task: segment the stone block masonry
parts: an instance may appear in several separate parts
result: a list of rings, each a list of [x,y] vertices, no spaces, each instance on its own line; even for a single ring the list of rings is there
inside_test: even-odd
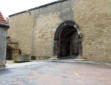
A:
[[[80,29],[79,32],[83,35],[82,40],[82,53],[81,58],[97,61],[111,62],[111,39],[110,41],[111,33],[111,28],[110,30],[111,22],[111,13],[110,8],[111,10],[111,4],[110,6],[111,1],[109,0],[62,0],[64,1],[60,1],[49,4],[42,6],[36,8],[30,9],[27,11],[25,11],[11,15],[9,19],[10,27],[11,27],[8,32],[8,34],[12,39],[12,40],[17,42],[19,43],[19,47],[22,51],[23,54],[29,54],[27,55],[37,56],[41,58],[48,58],[52,56],[54,56],[54,37],[57,29],[60,25],[61,24],[66,21],[72,21],[76,23],[76,25],[78,25]]]

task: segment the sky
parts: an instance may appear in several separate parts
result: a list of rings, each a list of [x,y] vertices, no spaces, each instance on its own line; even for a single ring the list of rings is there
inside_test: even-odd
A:
[[[57,0],[0,0],[0,10],[5,18],[12,14],[26,10],[32,8],[42,5],[48,3],[56,1],[59,1]]]

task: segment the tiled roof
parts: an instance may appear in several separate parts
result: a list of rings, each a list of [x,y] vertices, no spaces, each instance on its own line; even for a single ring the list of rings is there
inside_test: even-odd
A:
[[[0,13],[0,24],[7,24],[7,22],[4,18],[1,12]]]

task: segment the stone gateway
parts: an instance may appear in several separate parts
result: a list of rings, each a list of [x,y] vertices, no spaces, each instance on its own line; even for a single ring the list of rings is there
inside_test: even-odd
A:
[[[38,7],[33,8],[28,10],[13,14],[9,17],[10,28],[8,32],[8,36],[11,38],[12,42],[18,42],[19,49],[20,49],[22,54],[30,55],[32,56],[36,56],[37,59],[44,59],[52,57],[63,58],[67,58],[71,57],[76,58],[80,58],[97,61],[111,62],[111,13],[110,8],[111,10],[110,0],[62,0],[51,3]]]

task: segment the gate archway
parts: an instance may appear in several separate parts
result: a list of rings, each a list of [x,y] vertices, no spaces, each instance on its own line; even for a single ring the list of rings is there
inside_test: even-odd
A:
[[[57,28],[54,39],[54,55],[55,55],[59,58],[70,58],[68,57],[76,58],[78,55],[82,55],[82,43],[80,30],[78,26],[72,21],[66,21],[63,23]]]

